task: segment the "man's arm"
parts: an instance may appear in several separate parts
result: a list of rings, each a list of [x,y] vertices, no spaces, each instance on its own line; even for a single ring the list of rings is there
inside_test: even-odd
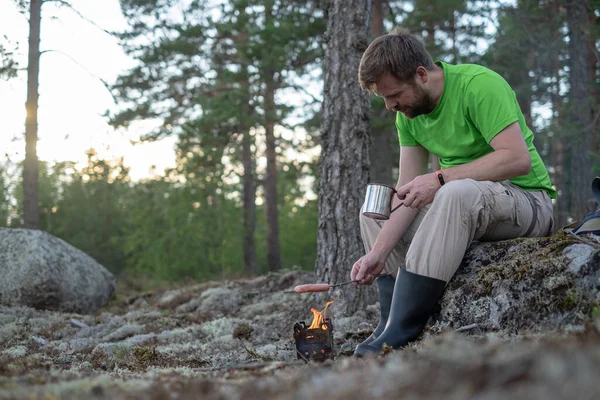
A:
[[[390,215],[390,219],[386,221],[375,242],[372,251],[380,253],[385,260],[402,237],[416,216],[418,210],[407,207],[401,207]],[[399,162],[400,170],[398,182],[396,188],[400,188],[410,182],[416,177],[426,173],[429,153],[426,149],[420,146],[406,146],[400,148],[400,160]],[[392,208],[401,202],[395,195]]]
[[[353,266],[351,272],[351,279],[359,284],[371,284],[377,274],[381,272],[390,253],[405,233],[417,214],[418,210],[406,207],[400,207],[398,210],[391,214],[390,219],[385,222],[377,237],[373,247],[370,252],[359,259]],[[405,146],[400,148],[400,171],[397,188],[401,187],[410,182],[416,177],[426,172],[427,163],[429,152],[421,146]],[[394,195],[393,207],[400,203],[399,199]]]
[[[481,181],[501,181],[528,174],[531,169],[531,161],[529,151],[523,137],[519,124],[515,122],[508,126],[496,135],[490,142],[494,151],[485,156],[466,164],[444,169],[442,173],[446,182],[469,178]],[[420,208],[432,202],[439,185],[437,178],[434,173],[418,176],[398,190],[398,197],[404,200],[406,206],[414,208]]]
[[[531,162],[529,150],[524,140],[522,132],[518,123],[514,122],[500,132],[490,141],[490,145],[493,147],[494,151],[487,155],[469,163],[445,169],[443,175],[446,182],[454,180],[469,178],[480,181],[501,181],[528,174],[531,169]]]

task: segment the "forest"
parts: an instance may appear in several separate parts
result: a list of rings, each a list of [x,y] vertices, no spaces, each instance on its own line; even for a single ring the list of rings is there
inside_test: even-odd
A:
[[[26,123],[28,153],[25,160],[6,158],[0,165],[0,222],[3,226],[42,229],[81,249],[118,276],[128,274],[172,281],[232,278],[295,269],[313,271],[318,260],[319,200],[338,191],[340,182],[320,186],[320,163],[324,127],[333,122],[324,119],[323,104],[327,70],[325,49],[337,32],[327,32],[327,1],[233,0],[121,0],[120,5],[129,29],[111,33],[137,65],[107,85],[121,108],[105,117],[115,129],[126,129],[138,120],[156,122],[141,140],[148,142],[176,136],[176,167],[152,179],[132,180],[124,158],[103,159],[93,147],[86,152],[87,165],[39,160],[35,155],[35,131]],[[594,206],[588,184],[600,171],[598,147],[600,108],[600,1],[485,1],[441,0],[395,1],[369,1],[371,14],[368,42],[399,25],[420,36],[436,61],[483,64],[499,73],[512,85],[558,194],[553,208],[557,227],[583,218]],[[398,142],[393,113],[386,110],[381,99],[371,96],[368,145],[368,182],[394,183],[398,174]],[[0,41],[0,77],[9,81],[24,69],[11,58],[9,46]],[[38,33],[43,12],[28,22]],[[29,1],[20,1],[18,5],[29,12]],[[350,146],[338,150],[352,155]]]

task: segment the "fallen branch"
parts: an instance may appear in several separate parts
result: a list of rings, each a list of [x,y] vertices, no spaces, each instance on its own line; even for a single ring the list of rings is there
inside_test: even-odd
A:
[[[474,329],[478,327],[479,325],[476,323],[468,325],[456,329],[456,332],[462,332]]]

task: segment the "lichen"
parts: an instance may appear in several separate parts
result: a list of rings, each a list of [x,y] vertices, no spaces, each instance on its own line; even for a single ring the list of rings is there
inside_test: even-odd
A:
[[[151,293],[130,291],[97,314],[89,316],[0,307],[0,348],[26,348],[25,357],[16,358],[0,353],[0,391],[11,398],[143,398],[194,397],[199,393],[208,398],[304,398],[325,397],[331,400],[392,397],[400,392],[416,400],[434,398],[495,397],[501,387],[503,397],[545,398],[548,390],[559,392],[564,385],[595,395],[600,359],[594,353],[600,345],[600,334],[589,327],[600,326],[600,310],[595,286],[581,283],[584,278],[593,283],[599,267],[585,264],[577,272],[568,270],[569,258],[556,249],[568,247],[568,239],[559,236],[548,238],[530,238],[493,243],[474,243],[448,287],[432,321],[418,341],[399,351],[386,349],[387,357],[361,361],[350,357],[353,345],[367,338],[379,318],[377,304],[350,314],[337,296],[339,307],[333,313],[335,361],[307,366],[296,355],[292,331],[294,322],[312,320],[311,307],[321,308],[330,293],[317,296],[283,293],[298,284],[314,281],[314,274],[294,271],[249,279],[156,289]],[[509,392],[516,386],[499,383],[499,377],[518,383],[519,393]],[[437,376],[433,385],[419,384],[432,376]],[[86,325],[68,322],[73,318]],[[551,371],[547,365],[561,365]],[[38,343],[32,336],[45,339]]]

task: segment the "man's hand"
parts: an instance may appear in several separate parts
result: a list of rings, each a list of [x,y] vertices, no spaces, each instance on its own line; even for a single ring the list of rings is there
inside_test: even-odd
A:
[[[437,177],[432,173],[427,174],[418,176],[408,183],[397,190],[397,197],[402,201],[404,206],[414,208],[422,208],[433,201],[435,194],[439,188]]]
[[[385,257],[380,253],[372,251],[359,259],[353,266],[351,272],[351,280],[357,281],[354,285],[360,284],[361,285],[371,285],[376,276],[380,274],[384,267],[385,261]]]

